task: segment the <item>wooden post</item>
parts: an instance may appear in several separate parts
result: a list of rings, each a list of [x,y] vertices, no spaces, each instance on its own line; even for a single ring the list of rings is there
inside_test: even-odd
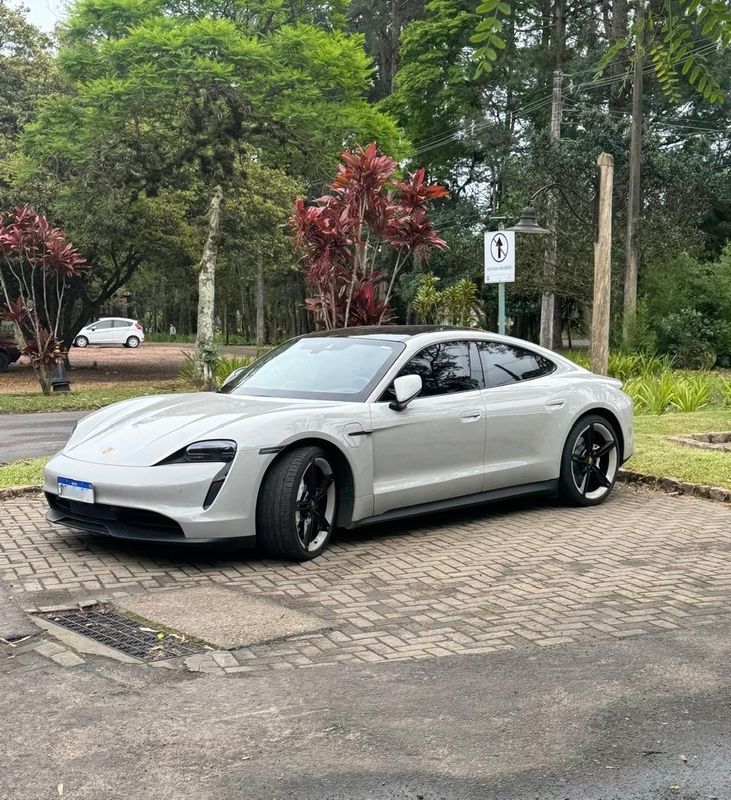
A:
[[[265,296],[264,273],[263,255],[261,253],[257,256],[256,277],[256,343],[257,347],[263,346],[265,337]]]
[[[594,279],[593,308],[591,334],[591,367],[593,372],[606,375],[608,370],[611,285],[612,209],[613,173],[614,164],[613,156],[602,152],[597,159],[599,175],[597,218],[597,232],[594,247]]]

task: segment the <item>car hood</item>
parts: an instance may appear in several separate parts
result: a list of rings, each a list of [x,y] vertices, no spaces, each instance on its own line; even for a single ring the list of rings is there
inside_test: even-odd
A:
[[[313,408],[331,404],[325,401],[227,395],[210,393],[196,393],[180,395],[147,396],[111,405],[82,419],[63,451],[66,456],[87,462],[123,466],[145,466],[155,464],[182,448],[196,441],[215,438],[230,438],[236,440],[240,448],[245,448],[247,443],[238,441],[235,431],[237,423],[287,411]]]

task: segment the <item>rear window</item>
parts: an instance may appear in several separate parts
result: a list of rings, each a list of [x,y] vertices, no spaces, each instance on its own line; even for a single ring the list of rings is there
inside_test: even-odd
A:
[[[517,346],[501,342],[478,342],[478,348],[485,376],[486,388],[492,388],[541,377],[552,373],[556,368],[554,363],[542,355]]]

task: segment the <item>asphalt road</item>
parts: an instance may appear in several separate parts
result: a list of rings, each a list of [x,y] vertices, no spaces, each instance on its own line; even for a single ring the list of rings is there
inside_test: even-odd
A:
[[[3,743],[0,797],[27,800],[54,796],[62,783],[64,797],[86,800],[154,797],[158,800],[277,800],[438,800],[727,800],[731,795],[731,724],[728,664],[731,650],[728,627],[716,625],[585,645],[552,646],[533,653],[508,652],[360,666],[348,664],[239,676],[195,676],[99,660],[76,668],[17,669],[3,676],[0,694],[0,739]]]
[[[77,420],[89,413],[88,411],[73,411],[71,412],[58,412],[23,414],[8,414],[0,415],[0,464],[28,458],[52,455],[62,448],[68,439]]]

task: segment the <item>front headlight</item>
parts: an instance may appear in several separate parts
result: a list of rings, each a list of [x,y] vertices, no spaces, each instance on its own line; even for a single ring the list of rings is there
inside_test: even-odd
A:
[[[158,465],[163,465],[177,463],[217,463],[233,461],[237,450],[237,445],[234,440],[206,440],[195,442],[185,447],[158,463]]]

